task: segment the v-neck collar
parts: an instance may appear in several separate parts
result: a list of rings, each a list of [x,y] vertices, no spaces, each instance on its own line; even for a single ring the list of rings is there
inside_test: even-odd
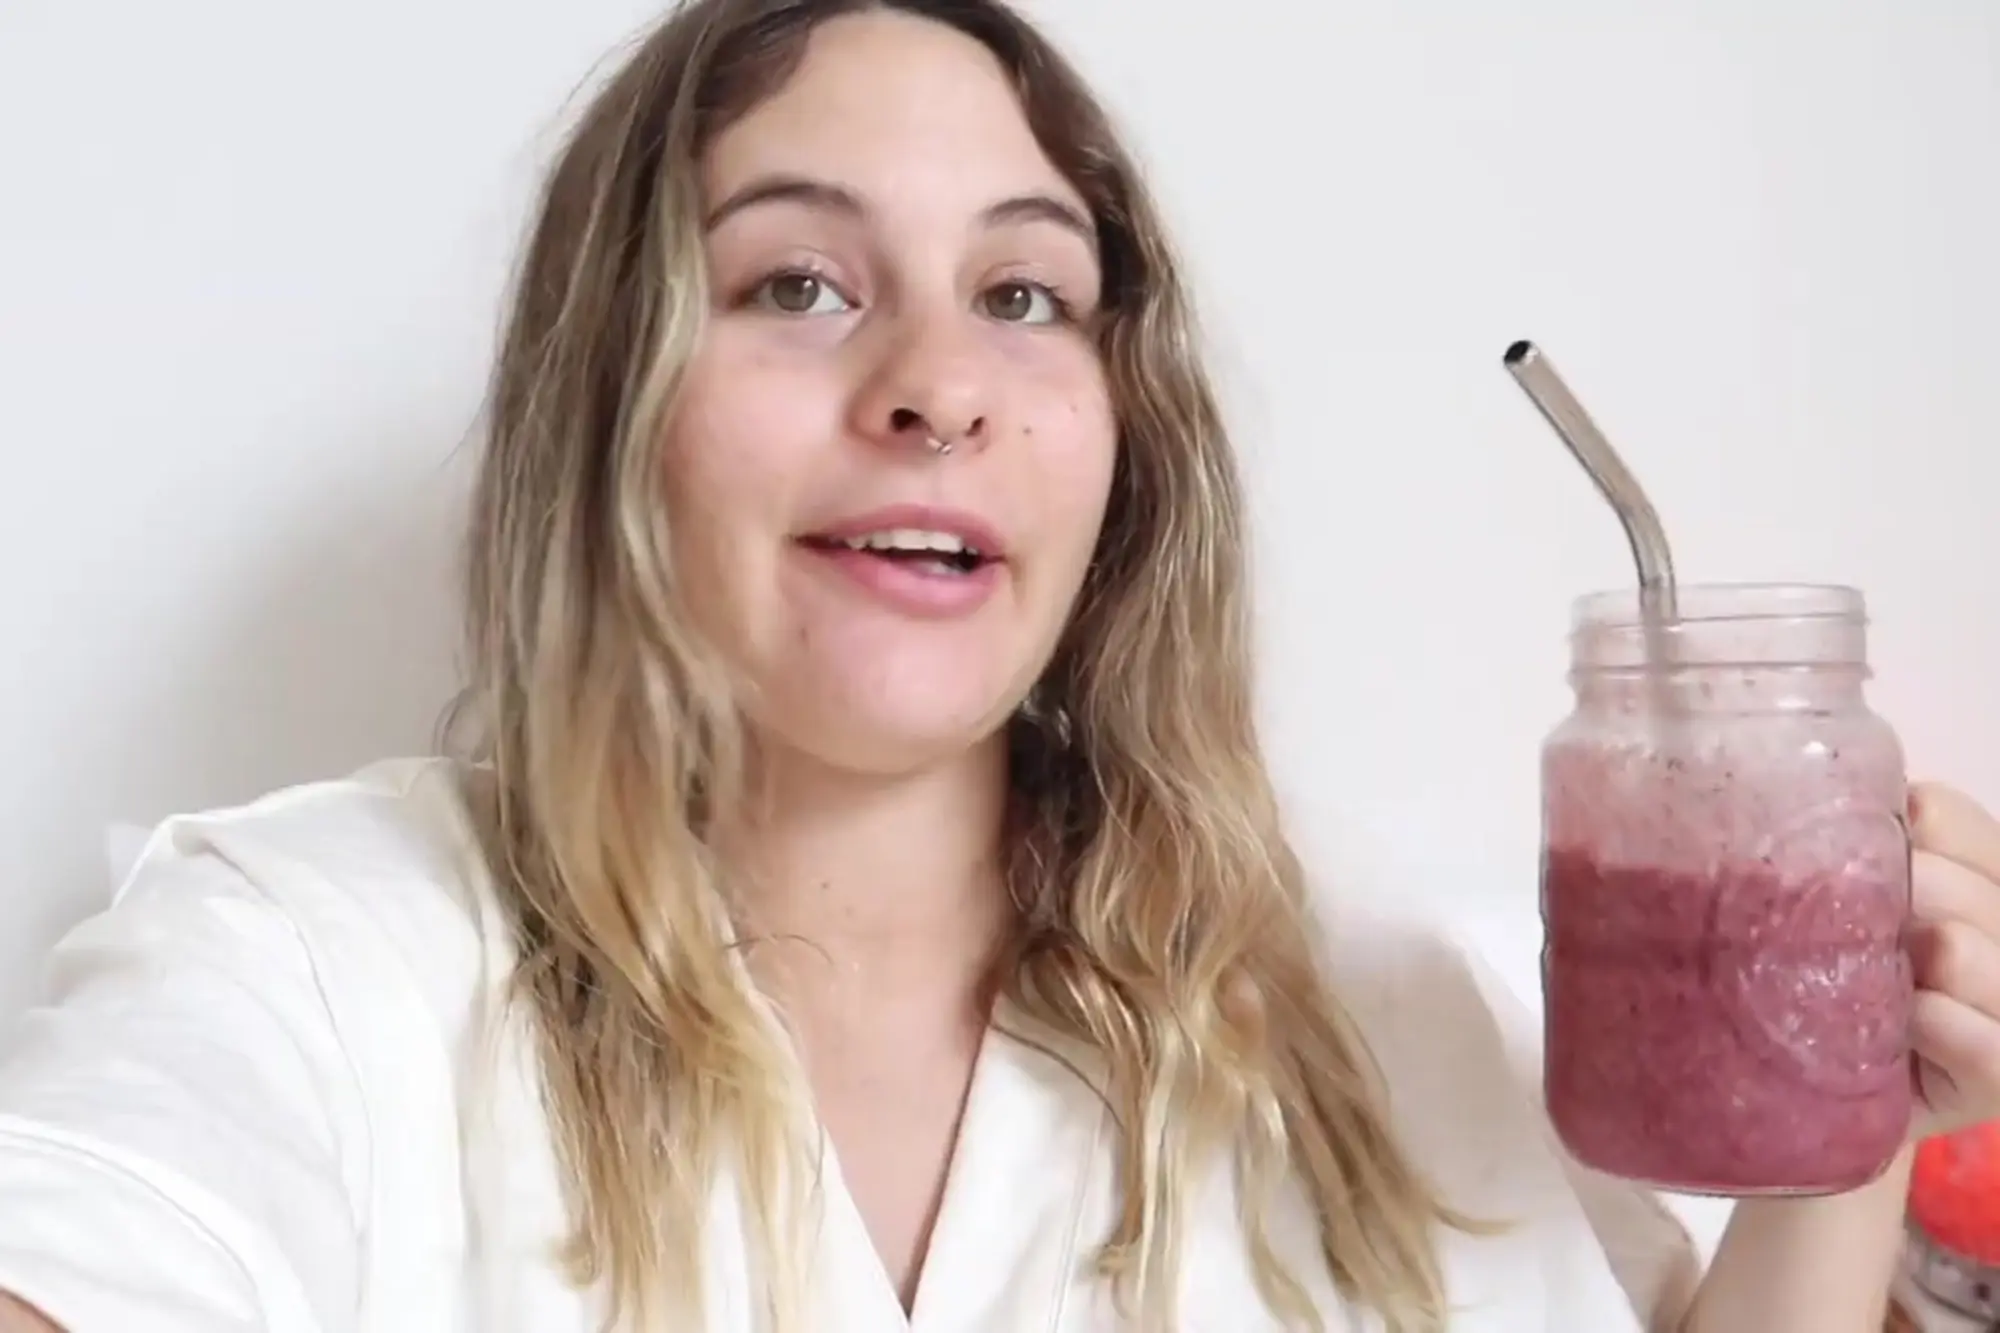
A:
[[[917,1333],[925,1328],[927,1308],[938,1303],[939,1270],[951,1261],[953,1248],[967,1228],[965,1196],[974,1189],[966,1179],[978,1171],[989,1097],[986,1093],[999,1037],[989,1024],[975,1053],[970,1078],[949,1155],[941,1196],[920,1261],[912,1308],[906,1314],[896,1282],[869,1235],[865,1220],[849,1187],[832,1137],[822,1131],[821,1147],[829,1239],[835,1245],[837,1261],[865,1292],[867,1333]]]
[[[1077,1272],[1077,1256],[1093,1241],[1079,1235],[1093,1187],[1097,1187],[1106,1109],[1093,1088],[1065,1063],[1006,1033],[998,1013],[981,1038],[911,1309],[905,1315],[898,1291],[870,1238],[829,1137],[822,1135],[825,1247],[844,1297],[843,1333],[981,1333],[994,1329],[1056,1330]]]

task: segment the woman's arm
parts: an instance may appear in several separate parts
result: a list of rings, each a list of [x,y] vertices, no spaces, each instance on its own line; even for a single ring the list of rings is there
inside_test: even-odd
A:
[[[1683,1327],[1683,1333],[1769,1333],[1773,1330],[1799,1330],[1814,1333],[1882,1333],[1902,1247],[1911,1153],[1906,1152],[1881,1178],[1857,1191],[1830,1198],[1745,1200],[1737,1204]]]
[[[269,1333],[335,1333],[351,1323],[361,1245],[353,1164],[368,1161],[367,1122],[310,957],[295,922],[233,864],[190,839],[162,841],[113,907],[76,928],[52,955],[50,997],[12,1029],[0,1067],[0,1289],[14,1298],[0,1313],[3,1330],[265,1330]]]

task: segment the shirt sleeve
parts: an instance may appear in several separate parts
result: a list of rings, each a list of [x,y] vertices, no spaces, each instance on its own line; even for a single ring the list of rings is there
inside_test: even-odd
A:
[[[163,834],[112,907],[73,930],[51,956],[49,1000],[26,1015],[0,1057],[0,1284],[71,1333],[341,1333],[354,1327],[368,1146],[365,1115],[303,941],[289,918],[232,865],[210,851],[181,851]]]

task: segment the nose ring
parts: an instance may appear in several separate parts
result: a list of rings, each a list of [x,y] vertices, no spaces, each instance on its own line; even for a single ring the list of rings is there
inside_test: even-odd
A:
[[[953,443],[942,439],[935,435],[928,435],[927,440],[928,446],[936,456],[941,457],[949,455],[953,448]]]

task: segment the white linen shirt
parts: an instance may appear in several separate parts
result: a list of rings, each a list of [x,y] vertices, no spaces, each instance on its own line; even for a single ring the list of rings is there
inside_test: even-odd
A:
[[[77,927],[52,955],[50,1001],[27,1014],[0,1056],[0,1290],[13,1291],[74,1333],[596,1333],[601,1304],[564,1283],[550,1252],[564,1225],[557,1171],[523,1020],[502,1000],[511,950],[447,760],[383,763],[346,779],[287,790],[238,809],[173,818],[158,828],[110,908]],[[1684,1230],[1654,1198],[1566,1162],[1534,1094],[1539,1032],[1518,999],[1440,935],[1343,912],[1334,935],[1335,983],[1383,1065],[1397,1127],[1415,1160],[1462,1211],[1514,1224],[1498,1236],[1438,1236],[1458,1333],[1635,1333],[1676,1323],[1699,1267]],[[1078,1071],[995,1028],[979,1059],[915,1307],[906,1318],[828,1153],[814,1333],[1116,1333],[1112,1306],[1084,1262],[1113,1217],[1113,1161],[1104,1105]],[[1221,1172],[1210,1205],[1193,1210],[1179,1310],[1184,1333],[1276,1333],[1258,1299]],[[752,1279],[732,1181],[718,1185],[707,1247],[712,1333],[753,1333]],[[1282,1205],[1273,1233],[1339,1331],[1376,1327],[1341,1305],[1327,1280],[1302,1192]]]

